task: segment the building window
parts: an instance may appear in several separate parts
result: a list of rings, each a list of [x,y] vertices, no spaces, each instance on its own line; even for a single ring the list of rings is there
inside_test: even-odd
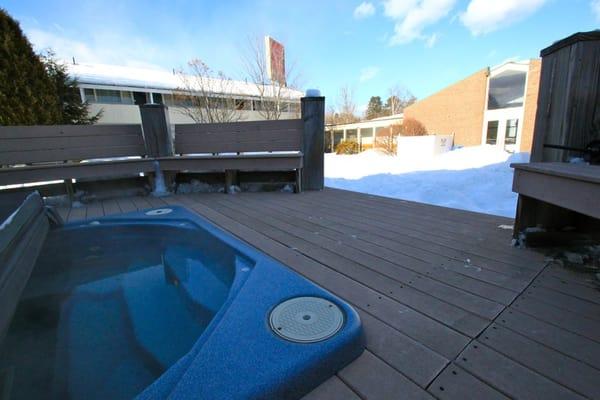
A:
[[[489,79],[489,89],[487,110],[492,110],[516,107],[521,107],[523,104],[523,99],[525,90],[526,72],[518,71],[505,71]]]
[[[152,99],[154,104],[164,104],[163,99],[163,95],[160,93],[152,93]]]
[[[113,104],[118,104],[122,102],[121,97],[121,93],[117,90],[95,89],[97,101],[98,103]]]
[[[103,89],[99,89],[85,88],[84,91],[85,100],[91,103],[119,104],[133,104],[133,100],[132,93],[128,91],[108,90]]]
[[[134,104],[138,105],[142,105],[147,103],[148,102],[147,93],[143,92],[133,92]]]
[[[121,103],[126,104],[134,104],[134,102],[132,92],[126,91],[121,91]]]
[[[295,102],[292,102],[288,104],[288,106],[289,112],[293,113],[297,113],[296,114],[300,112],[300,104]]]
[[[346,132],[346,140],[349,141],[357,141],[358,137],[358,134],[357,129],[348,129]]]
[[[506,121],[505,143],[505,145],[517,144],[516,143],[517,134],[518,126],[518,119],[510,119]]]
[[[251,109],[251,102],[250,100],[242,99],[235,99],[235,109],[238,110],[247,110]]]
[[[335,149],[339,143],[343,140],[343,134],[344,136],[343,130],[335,130],[333,133],[333,150],[335,150]]]
[[[497,143],[497,139],[498,131],[499,121],[488,121],[487,130],[486,140],[486,144],[494,145]]]
[[[95,94],[94,89],[86,88],[84,90],[85,101],[87,101],[90,103],[94,103],[96,102],[96,98]]]
[[[373,128],[360,128],[361,138],[369,138],[373,136]]]

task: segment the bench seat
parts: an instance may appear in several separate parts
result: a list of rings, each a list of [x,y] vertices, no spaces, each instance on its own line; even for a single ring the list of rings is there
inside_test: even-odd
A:
[[[250,171],[295,170],[301,169],[303,165],[303,154],[299,151],[294,153],[276,153],[254,154],[228,155],[189,155],[158,158],[162,171],[180,171],[199,172],[233,170]]]
[[[103,161],[54,163],[48,164],[42,164],[17,167],[10,167],[0,168],[0,185],[5,185],[67,179],[96,178],[133,175],[143,172],[154,172],[154,159],[145,158],[143,159],[109,160]]]
[[[600,166],[553,162],[539,162],[537,163],[524,163],[510,164],[514,170],[513,191],[522,195],[596,218],[600,218],[600,208],[598,204],[600,196]]]

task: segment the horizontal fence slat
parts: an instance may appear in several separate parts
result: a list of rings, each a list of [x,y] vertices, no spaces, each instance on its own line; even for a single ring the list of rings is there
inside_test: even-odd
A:
[[[141,134],[141,125],[137,124],[105,124],[101,125],[47,125],[25,126],[8,126],[0,127],[0,140],[7,139],[31,138],[52,137],[68,137],[105,135],[112,136],[124,135]]]
[[[201,153],[228,152],[263,151],[299,151],[302,145],[303,127],[303,120],[279,120],[275,121],[257,121],[217,124],[206,124],[176,125],[175,134],[175,151],[180,154]]]
[[[109,146],[64,149],[44,150],[28,151],[4,153],[0,153],[0,163],[5,164],[36,163],[62,161],[93,159],[98,158],[121,157],[144,155],[145,151],[143,148],[137,145],[126,145],[124,146]]]
[[[300,119],[289,119],[287,120],[275,120],[253,121],[247,121],[224,123],[213,123],[191,124],[175,124],[176,132],[186,133],[201,130],[205,132],[219,132],[242,131],[253,131],[260,130],[265,131],[272,130],[303,129],[303,121]]]
[[[111,176],[122,176],[137,175],[141,172],[147,172],[154,171],[154,160],[145,158],[147,159],[119,160],[112,160],[108,162],[78,163],[71,163],[47,165],[38,165],[34,167],[0,168],[0,185],[4,185],[52,180],[90,178],[101,178]]]
[[[39,150],[65,150],[75,148],[82,148],[96,146],[127,146],[132,145],[139,146],[142,150],[144,145],[141,133],[132,135],[106,136],[105,135],[93,136],[59,137],[26,138],[12,139],[4,139],[0,148],[0,162],[3,158],[3,153],[32,151]]]

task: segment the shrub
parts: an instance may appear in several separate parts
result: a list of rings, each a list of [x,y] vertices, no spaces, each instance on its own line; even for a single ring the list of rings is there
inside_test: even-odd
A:
[[[404,119],[400,128],[400,134],[403,136],[422,136],[428,134],[427,130],[423,124],[419,121],[413,118],[408,117]]]
[[[399,133],[400,125],[394,124],[387,128],[381,129],[375,134],[374,143],[374,147],[388,154],[395,154],[396,151],[397,137]]]
[[[350,141],[343,141],[339,143],[336,147],[336,154],[357,154],[359,151],[359,147],[358,142],[353,140],[348,140]]]

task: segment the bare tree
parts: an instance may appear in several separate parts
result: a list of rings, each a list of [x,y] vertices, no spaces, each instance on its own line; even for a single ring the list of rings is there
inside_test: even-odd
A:
[[[279,79],[271,79],[269,76],[264,41],[258,37],[249,37],[247,43],[243,58],[245,71],[248,78],[255,86],[257,90],[257,95],[260,101],[257,103],[258,109],[257,110],[263,119],[274,120],[280,119],[283,112],[293,112],[289,108],[291,102],[297,102],[297,97],[294,97],[294,88],[298,88],[298,82],[299,78],[295,71],[295,65],[286,66],[285,71],[285,75]],[[297,111],[299,117],[299,107]]]
[[[176,104],[180,108],[179,112],[189,117],[197,123],[212,123],[235,122],[241,119],[241,114],[238,110],[239,106],[232,95],[235,88],[235,82],[220,72],[215,72],[205,63],[197,58],[188,63],[188,71],[181,70],[177,72],[181,85],[174,96]]]
[[[348,85],[344,85],[340,90],[338,98],[338,121],[335,123],[350,123],[358,121],[359,119],[356,115],[356,111],[357,107],[354,98],[354,94],[352,89]]]
[[[376,129],[374,140],[374,147],[384,151],[389,154],[395,154],[396,150],[398,136],[401,130],[401,125],[397,124],[394,124],[386,128]]]
[[[389,96],[385,105],[386,111],[391,115],[398,114],[402,112],[407,107],[412,104],[416,101],[416,97],[406,88],[400,85],[393,85],[388,91],[388,96]]]

